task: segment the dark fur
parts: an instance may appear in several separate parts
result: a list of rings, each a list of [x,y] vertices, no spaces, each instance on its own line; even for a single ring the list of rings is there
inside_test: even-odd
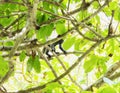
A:
[[[60,53],[55,51],[57,50],[54,48],[58,45],[59,45],[59,49],[65,54],[66,54],[66,51],[62,48],[62,44],[64,41],[65,40],[61,39],[60,40],[50,45],[48,45],[49,49],[50,47],[51,49],[54,53],[58,54]],[[44,47],[43,52],[44,53],[49,57],[47,58],[51,58],[51,55],[49,53],[50,50]],[[60,36],[59,34],[58,37]]]

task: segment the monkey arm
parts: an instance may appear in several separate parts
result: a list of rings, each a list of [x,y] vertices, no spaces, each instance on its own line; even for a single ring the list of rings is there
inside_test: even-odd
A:
[[[67,52],[62,48],[62,44],[59,44],[59,47],[61,51],[65,54],[67,54]]]

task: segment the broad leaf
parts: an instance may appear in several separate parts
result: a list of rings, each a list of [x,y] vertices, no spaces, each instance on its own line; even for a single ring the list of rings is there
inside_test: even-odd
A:
[[[34,64],[32,56],[30,56],[27,62],[27,70],[29,73],[32,69]]]
[[[50,36],[53,30],[54,26],[53,24],[50,24],[46,26],[45,29],[46,37]]]
[[[78,51],[80,50],[80,45],[81,39],[76,39],[74,47],[75,50]]]
[[[40,30],[39,29],[36,33],[37,39],[41,41],[41,42],[45,42],[46,40],[46,39],[45,26],[43,27],[41,27]]]
[[[10,42],[6,42],[5,45],[8,46],[13,46],[14,45],[13,41],[8,41]]]
[[[56,30],[59,35],[61,35],[66,32],[65,25],[65,23],[63,22],[57,22],[56,26]]]
[[[117,8],[118,2],[117,1],[113,1],[109,3],[109,8],[112,10],[116,10]]]
[[[45,42],[48,36],[49,37],[50,36],[53,30],[54,25],[53,24],[49,24],[49,25],[42,27],[37,31],[36,35],[38,40],[43,41],[41,42]]]
[[[106,46],[106,50],[109,56],[110,52],[112,54],[114,54],[115,48],[115,41],[116,40],[112,39],[107,42],[108,44]]]
[[[39,59],[39,56],[35,56],[34,60],[33,58],[34,63],[33,67],[36,72],[39,73],[41,71],[41,67]]]
[[[7,73],[9,69],[8,62],[6,61],[0,56],[0,77],[4,77],[6,73]]]
[[[46,14],[42,14],[39,12],[38,11],[37,18],[37,23],[39,24],[43,22],[48,20],[48,16]]]
[[[19,58],[21,62],[24,61],[24,60],[26,57],[25,51],[22,51],[19,57]]]
[[[118,11],[117,10],[118,16],[117,17],[119,22],[120,20],[120,11]],[[118,9],[120,10],[120,8]]]
[[[99,5],[99,4],[96,0],[93,4],[93,8],[98,9]]]
[[[53,93],[52,90],[55,90],[53,89],[64,87],[57,82],[53,83],[48,84],[44,90],[45,92],[49,93]],[[57,93],[59,93],[58,91]]]
[[[115,89],[110,86],[105,86],[107,87],[100,88],[98,93],[117,93],[116,89]]]
[[[74,37],[70,37],[66,39],[63,44],[63,48],[66,50],[67,50],[72,47],[72,46],[74,43],[76,38]]]
[[[98,61],[98,56],[94,55],[91,56],[87,59],[86,60],[84,64],[84,68],[86,73],[91,71],[96,65]]]

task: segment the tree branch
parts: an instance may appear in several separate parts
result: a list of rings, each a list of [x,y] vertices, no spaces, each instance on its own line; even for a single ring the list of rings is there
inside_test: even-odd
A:
[[[23,40],[26,34],[30,29],[34,28],[34,24],[33,24],[36,19],[36,14],[37,8],[39,1],[40,0],[35,0],[33,6],[33,8],[32,8],[28,6],[28,17],[26,25],[22,30],[19,36],[16,40],[15,45],[10,52],[9,57],[11,58],[12,57],[19,46],[19,45]]]
[[[116,75],[112,75],[119,67],[120,69],[120,61],[112,65],[109,69],[104,75],[104,76],[99,79],[94,83],[85,89],[85,90],[89,90],[92,91],[92,88],[93,86],[98,88],[104,83],[103,78],[106,77],[112,79],[117,78],[117,77],[119,74],[118,73],[116,77]]]
[[[37,51],[40,58],[42,55],[42,57],[45,61],[53,73],[53,75],[56,77],[54,78],[58,78],[58,76],[51,64],[50,64],[48,60],[43,54],[40,50],[39,48],[36,48]],[[60,81],[57,82],[62,85],[62,82]],[[63,87],[62,89],[64,93],[65,93],[65,91]]]

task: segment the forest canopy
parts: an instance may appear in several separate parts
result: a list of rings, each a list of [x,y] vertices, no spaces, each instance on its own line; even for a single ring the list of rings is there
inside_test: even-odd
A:
[[[119,80],[120,72],[120,35],[120,27],[119,23],[120,19],[120,0],[0,0],[0,86],[0,93],[120,93],[120,78]]]

